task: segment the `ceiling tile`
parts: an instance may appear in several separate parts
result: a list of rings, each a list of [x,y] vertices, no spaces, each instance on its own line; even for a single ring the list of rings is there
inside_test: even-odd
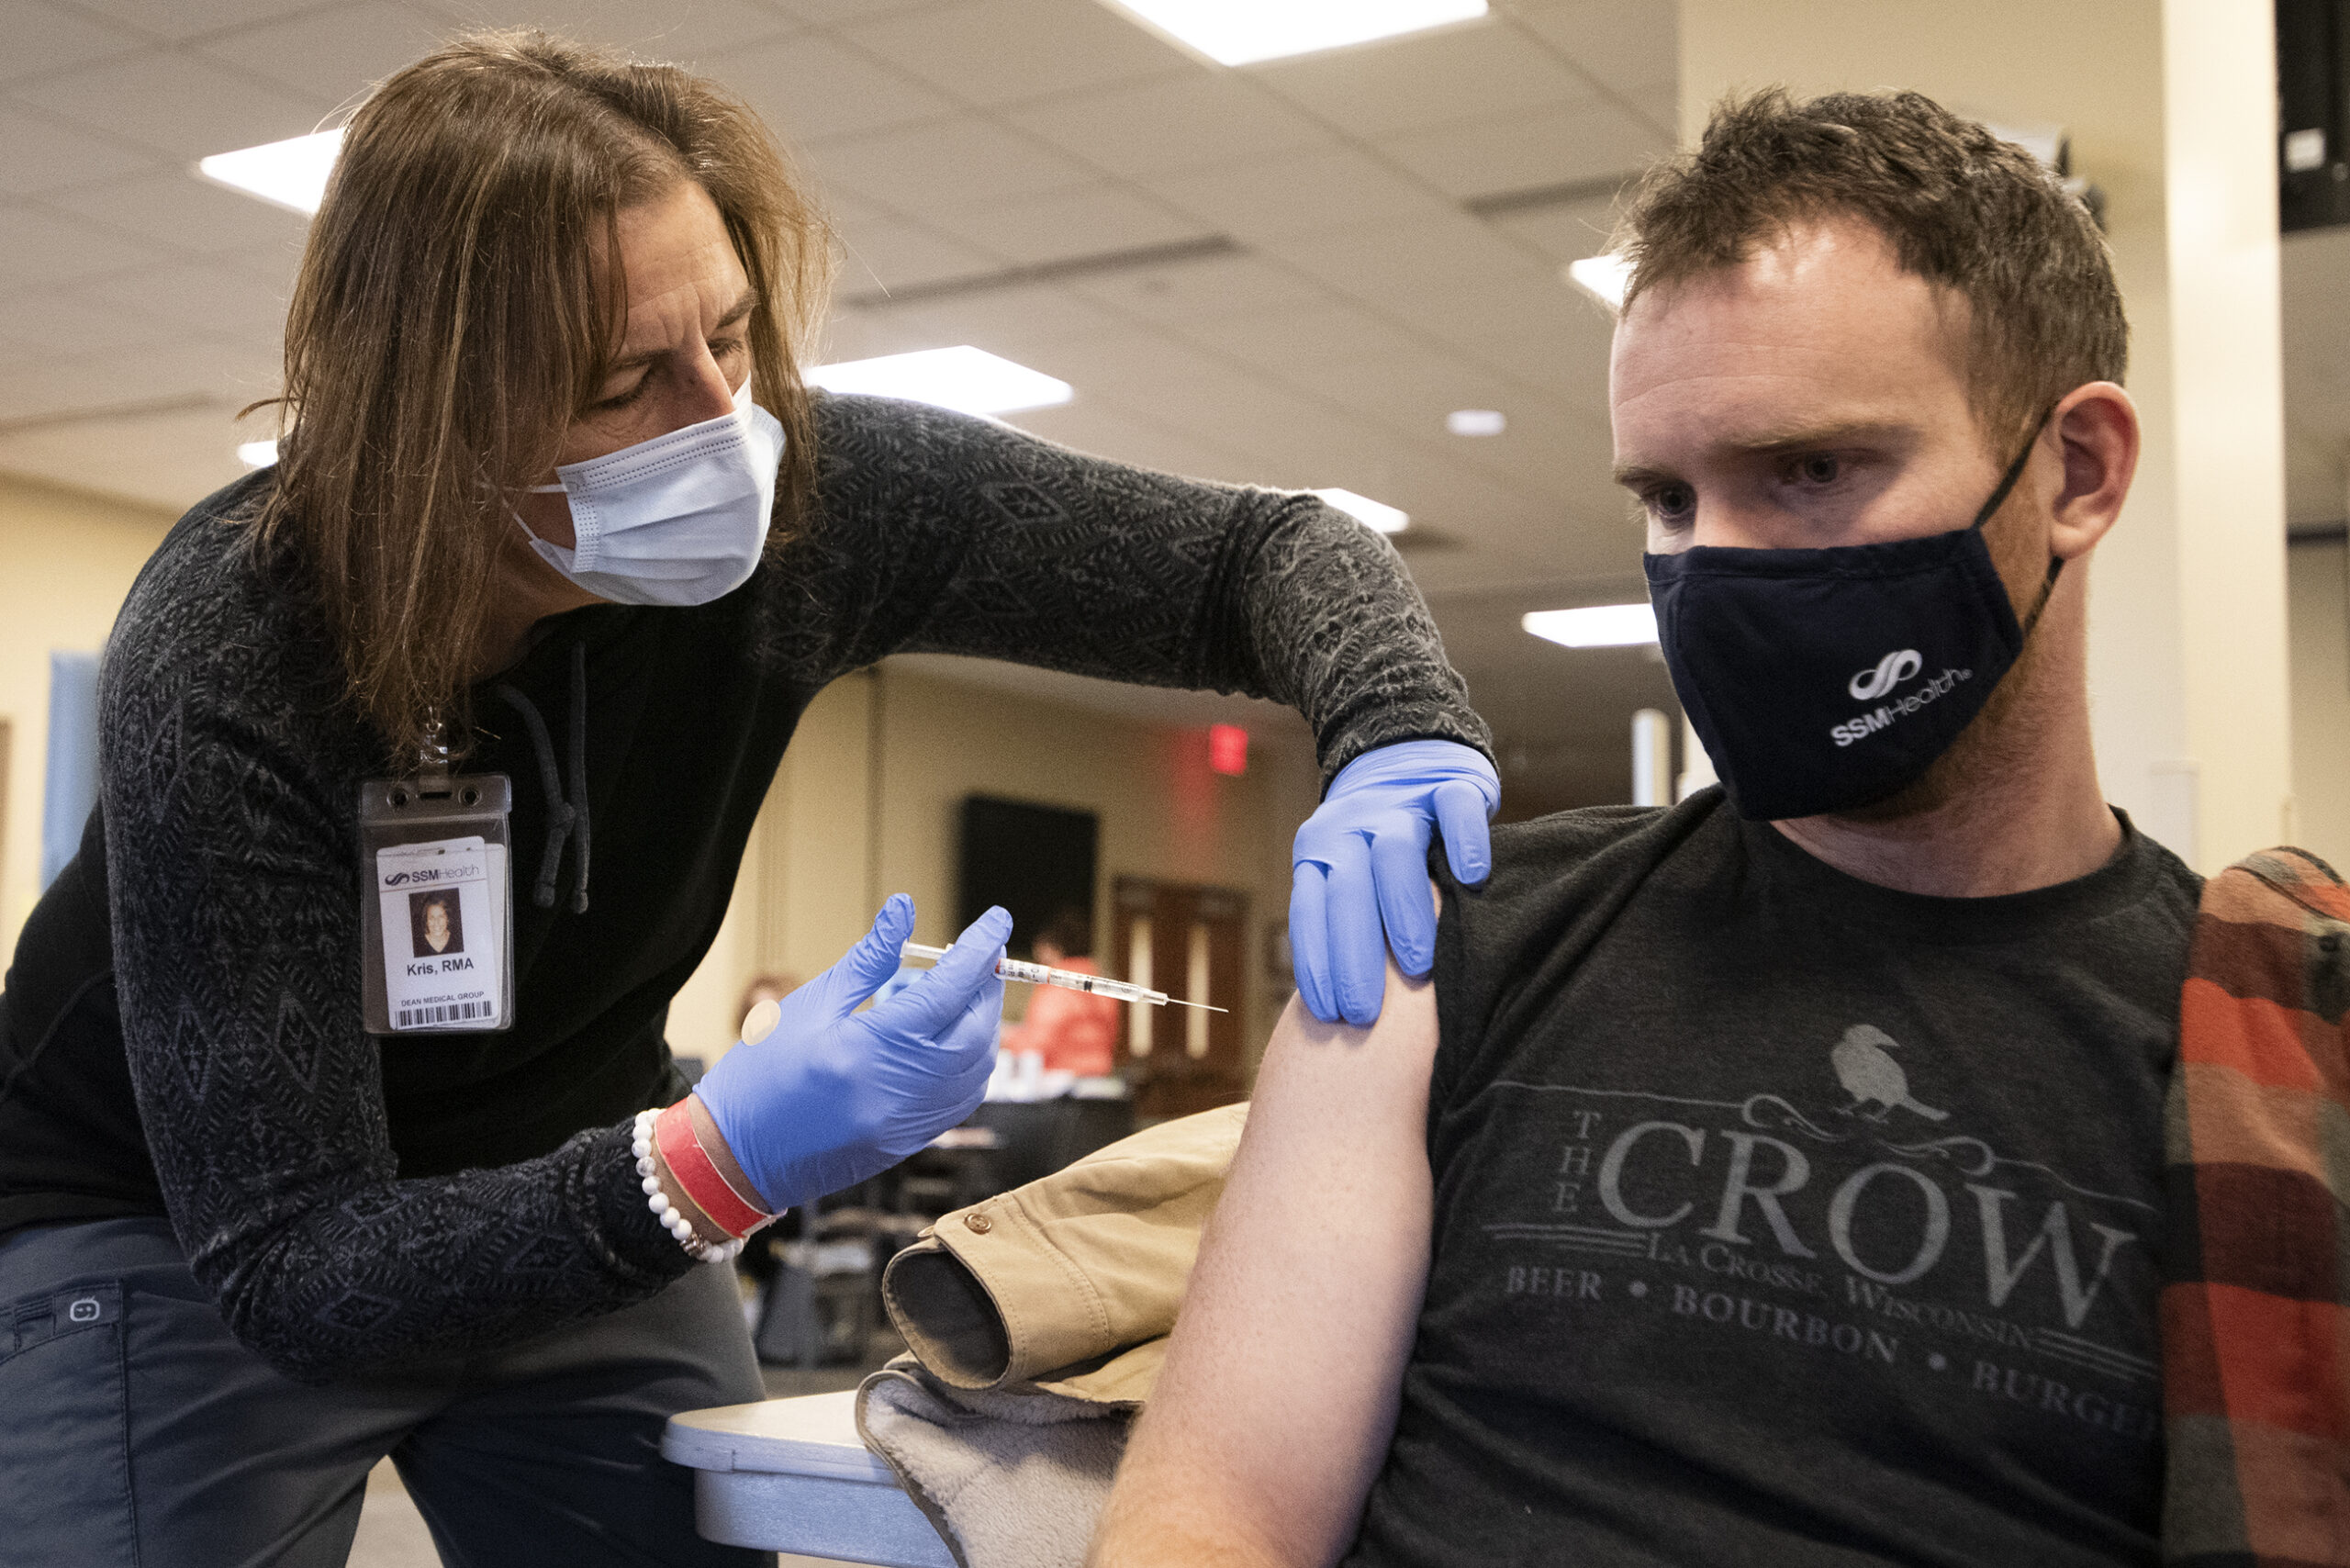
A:
[[[1352,410],[1415,441],[1473,447],[1477,442],[1447,435],[1443,418],[1453,409],[1467,407],[1509,409],[1511,387],[1493,371],[1464,357],[1432,345],[1415,345],[1405,353],[1302,359],[1282,369],[1284,379],[1335,405]]]
[[[18,204],[0,204],[0,290],[68,280],[84,280],[152,266],[172,259],[153,248],[67,215],[39,210]]]
[[[40,0],[0,0],[0,39],[6,39],[6,52],[0,54],[0,82],[47,75],[145,47],[146,40],[137,35]]]
[[[930,221],[952,235],[1023,264],[1162,245],[1207,236],[1208,231],[1192,219],[1124,188],[1103,183],[930,213]]]
[[[1668,82],[1649,87],[1631,90],[1620,95],[1639,114],[1641,118],[1663,135],[1677,141],[1680,135],[1679,107],[1680,96],[1677,82]]]
[[[57,357],[55,352],[43,350],[30,343],[18,342],[0,330],[0,386],[35,375]]]
[[[1246,482],[1299,488],[1319,475],[1321,465],[1304,458],[1299,448],[1311,445],[1313,435],[1336,424],[1339,417],[1316,407],[1289,388],[1237,373],[1218,382],[1186,385],[1183,397],[1154,397],[1147,388],[1125,388],[1115,396],[1124,407],[1165,423],[1181,432],[1252,459],[1242,476]]]
[[[185,160],[309,133],[333,101],[324,95],[303,98],[191,55],[148,53],[12,86],[11,95],[58,116]]]
[[[1613,325],[1601,307],[1561,286],[1563,308],[1528,308],[1518,319],[1481,331],[1472,329],[1456,332],[1451,340],[1463,353],[1528,386],[1541,389],[1581,409],[1605,417],[1607,407],[1607,379]]]
[[[827,187],[817,192],[825,217],[836,226],[854,226],[859,224],[900,220],[899,215],[892,209],[879,203],[869,201],[839,187]],[[812,175],[812,168],[804,172]]]
[[[1409,313],[1415,323],[1464,348],[1480,343],[1497,343],[1521,360],[1550,354],[1550,342],[1559,334],[1600,333],[1603,343],[1607,328],[1593,325],[1591,302],[1559,280],[1546,264],[1531,274],[1489,274],[1462,280],[1447,288],[1432,288]]]
[[[837,138],[867,134],[958,112],[955,102],[908,76],[820,34],[806,34],[726,55],[713,63],[713,75],[744,95],[786,141],[802,145]]]
[[[876,353],[970,343],[1069,380],[1058,357],[1072,340],[1090,340],[1136,329],[1115,314],[1063,286],[1040,284],[1000,288],[924,303],[888,304],[842,309],[836,319],[871,347],[862,352]]]
[[[0,380],[0,427],[50,416],[153,404],[173,398],[205,398],[220,410],[220,429],[229,431],[229,415],[256,394],[237,370],[250,357],[231,347],[191,333],[153,332],[140,349],[134,375],[118,358],[80,353],[48,360],[33,374]],[[136,460],[136,438],[120,425],[120,460]]]
[[[1357,444],[1357,436],[1343,413],[1285,384],[1153,332],[1132,330],[1065,343],[1055,372],[1072,381],[1084,401],[1108,405],[1130,417],[1180,431],[1249,460],[1231,476],[1252,482],[1293,485],[1326,481],[1326,463],[1314,456],[1316,446],[1334,450]]]
[[[443,19],[380,0],[371,0],[326,12],[241,28],[207,39],[197,50],[215,61],[305,93],[325,96],[339,102],[354,98],[379,81],[424,55],[453,28]]]
[[[845,227],[841,233],[844,253],[835,286],[838,294],[852,296],[991,272],[1003,266],[1003,260],[924,226],[891,219]]]
[[[214,264],[243,272],[290,297],[295,277],[304,251],[307,230],[300,234],[285,235],[255,245],[215,252],[205,258]]]
[[[200,253],[249,250],[266,244],[297,244],[308,227],[303,217],[176,170],[87,186],[49,196],[43,204],[138,236],[164,248]]]
[[[1240,74],[1190,73],[1097,93],[1057,98],[1019,107],[1004,117],[1059,147],[1110,172],[1125,176],[1147,176],[1251,161],[1331,144],[1334,139],[1325,128]]]
[[[1069,286],[1089,298],[1135,317],[1158,322],[1181,323],[1323,304],[1328,297],[1309,280],[1267,258],[1242,254],[1213,256],[1073,281]]]
[[[76,0],[79,7],[135,29],[159,37],[184,39],[318,7],[318,0]]]
[[[766,0],[778,10],[811,24],[825,26],[928,9],[939,9],[952,0]]]
[[[0,293],[0,336],[23,353],[47,358],[110,353],[151,342],[156,333],[152,323],[118,309],[96,308],[53,286],[40,288],[14,288]]]
[[[1598,82],[1620,92],[1678,82],[1677,5],[1674,0],[1547,0],[1516,6],[1520,22]]]
[[[1379,140],[1378,148],[1393,161],[1455,196],[1469,197],[1629,174],[1673,150],[1670,140],[1616,105],[1603,101],[1501,118],[1471,122]]]
[[[0,466],[175,509],[184,509],[246,472],[233,454],[238,440],[251,438],[231,425],[226,409],[205,409],[38,428],[0,437]]]
[[[73,291],[75,296],[96,306],[125,310],[164,326],[187,332],[253,340],[274,336],[282,330],[286,307],[283,290],[251,274],[200,263],[186,263],[104,280]]]
[[[838,28],[839,34],[974,106],[991,106],[1022,102],[1051,94],[1079,92],[1151,76],[1199,72],[1203,67],[1181,52],[1091,0],[971,0],[962,5]]]
[[[805,351],[808,363],[819,364],[848,362],[941,345],[912,331],[902,331],[889,313],[838,308],[825,320]]]
[[[1359,150],[1343,150],[1255,162],[1206,172],[1149,180],[1146,184],[1155,194],[1219,230],[1250,244],[1381,221],[1402,227],[1434,218],[1458,217],[1456,204]]]
[[[727,51],[790,31],[799,22],[793,16],[750,0],[663,0],[656,6],[639,0],[430,0],[430,9],[462,26],[536,27],[585,42],[620,48],[643,58],[677,62],[699,68],[720,66]]]
[[[1277,372],[1292,365],[1371,357],[1406,358],[1427,346],[1385,319],[1331,298],[1273,309],[1184,322],[1179,327],[1182,336],[1202,347]]]
[[[1511,429],[1500,437],[1460,442],[1461,461],[1570,502],[1585,512],[1616,507],[1620,513],[1627,509],[1621,492],[1609,482],[1612,452],[1609,429],[1605,417],[1559,410],[1524,399],[1515,399]]]
[[[1594,93],[1590,83],[1530,38],[1498,21],[1390,40],[1377,44],[1251,68],[1257,78],[1333,123],[1361,136],[1374,137],[1462,120],[1491,118],[1588,100]]]
[[[6,157],[0,160],[0,194],[26,195],[114,178],[156,166],[158,155],[40,115],[0,105],[0,148],[6,149]]]
[[[1515,319],[1496,312],[1530,304],[1544,314],[1568,306],[1553,267],[1526,252],[1474,218],[1454,210],[1444,221],[1427,221],[1404,228],[1378,223],[1270,241],[1264,249],[1333,287],[1389,314],[1449,331],[1460,324],[1505,330]]]
[[[1156,421],[1154,404],[1172,403],[1179,389],[1225,386],[1242,372],[1225,363],[1179,342],[1151,327],[1124,322],[1097,333],[1071,339],[1064,345],[1061,362],[1075,373],[1066,376],[1091,397],[1102,396],[1150,411]]]
[[[1604,252],[1612,235],[1616,207],[1612,197],[1495,214],[1486,219],[1496,230],[1562,263]]]
[[[968,116],[878,135],[832,142],[811,151],[807,159],[827,184],[842,185],[851,193],[908,213],[926,213],[941,208],[1082,185],[1096,177],[1090,169],[1021,134]]]

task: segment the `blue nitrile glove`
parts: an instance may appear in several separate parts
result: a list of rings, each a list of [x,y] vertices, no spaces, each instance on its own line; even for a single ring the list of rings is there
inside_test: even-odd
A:
[[[855,1010],[896,973],[915,918],[912,900],[897,894],[883,907],[868,935],[836,964],[782,1000],[778,1025],[759,1042],[736,1045],[710,1070],[696,1088],[739,1165],[773,1212],[841,1190],[890,1168],[968,1116],[981,1103],[995,1059],[1004,984],[993,972],[1013,926],[1005,910],[993,908],[965,931],[947,956],[905,988],[862,1014]]]
[[[1499,780],[1491,761],[1473,748],[1449,741],[1422,740],[1390,745],[1359,756],[1337,774],[1319,809],[1302,825],[1293,842],[1291,927],[1293,968],[1300,993],[1310,1010],[1321,1020],[1367,1025],[1379,1016],[1384,985],[1385,948],[1392,945],[1399,968],[1407,975],[1424,975],[1433,964],[1436,924],[1427,888],[1427,857],[1432,826],[1441,828],[1451,871],[1463,883],[1482,882],[1491,868],[1488,820],[1500,802]]]

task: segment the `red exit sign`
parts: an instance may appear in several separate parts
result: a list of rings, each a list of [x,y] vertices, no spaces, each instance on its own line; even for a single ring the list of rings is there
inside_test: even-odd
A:
[[[1248,764],[1248,732],[1241,726],[1227,724],[1214,724],[1208,730],[1210,767],[1216,773],[1236,777],[1245,775]]]

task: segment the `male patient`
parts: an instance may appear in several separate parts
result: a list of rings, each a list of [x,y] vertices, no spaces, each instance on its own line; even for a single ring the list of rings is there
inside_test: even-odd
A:
[[[1645,517],[1650,581],[1670,674],[1724,781],[1671,811],[1576,811],[1497,833],[1486,885],[1447,883],[1432,981],[1391,980],[1382,1020],[1367,1034],[1318,1025],[1293,1004],[1268,1051],[1249,1126],[1096,1546],[1097,1562],[1641,1565],[2153,1563],[2162,1489],[2156,1323],[2163,1106],[2199,879],[2103,801],[2091,758],[2084,669],[2087,557],[2121,510],[2138,450],[2121,301],[2094,222],[2029,155],[1916,96],[1762,95],[1718,112],[1698,151],[1649,178],[1625,224],[1633,275],[1614,342],[1610,388],[1617,473]]]

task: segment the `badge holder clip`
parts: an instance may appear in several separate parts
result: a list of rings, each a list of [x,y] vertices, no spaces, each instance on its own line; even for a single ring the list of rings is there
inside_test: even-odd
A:
[[[413,778],[366,779],[360,786],[358,818],[361,861],[363,1002],[365,1032],[376,1036],[498,1032],[511,1028],[514,1010],[509,823],[511,783],[505,774],[454,775],[438,722],[431,725]]]

